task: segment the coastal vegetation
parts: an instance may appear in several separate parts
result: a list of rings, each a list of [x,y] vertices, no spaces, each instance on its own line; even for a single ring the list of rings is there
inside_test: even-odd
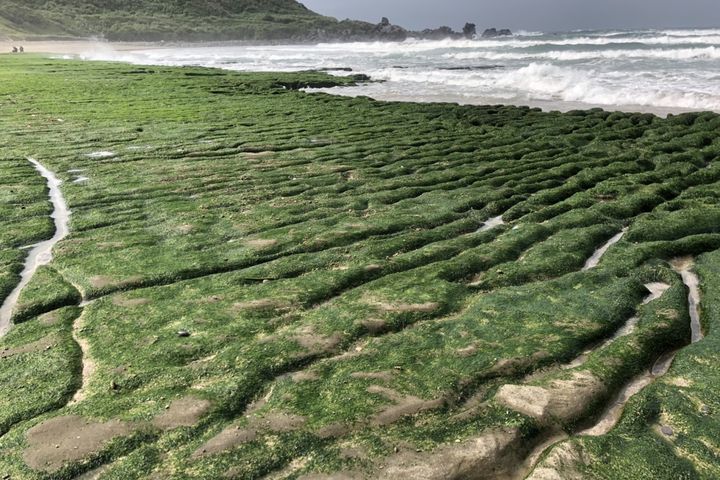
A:
[[[401,103],[304,93],[304,87],[352,84],[366,79],[313,72],[250,74],[200,68],[149,67],[53,59],[32,55],[0,55],[0,299],[17,284],[28,246],[54,235],[45,181],[27,160],[33,157],[63,180],[62,191],[72,213],[69,236],[56,245],[52,263],[38,270],[21,295],[11,331],[0,341],[0,479],[138,478],[349,479],[554,478],[714,479],[720,477],[720,376],[716,327],[720,319],[720,209],[720,114],[700,113],[667,116],[586,110],[561,113],[523,107]],[[675,360],[627,401],[605,433],[585,435],[615,402],[616,395],[673,351]],[[702,340],[693,343],[687,273],[693,271],[700,277]],[[585,261],[611,239],[615,240],[593,269]]]
[[[226,41],[233,40],[256,41],[289,41],[366,40],[402,40],[408,35],[404,29],[387,24],[377,25],[361,21],[337,19],[317,14],[295,0],[245,0],[202,2],[186,0],[113,1],[105,0],[84,1],[72,0],[0,0],[0,35],[17,39],[64,38],[81,38],[92,37],[115,41]]]

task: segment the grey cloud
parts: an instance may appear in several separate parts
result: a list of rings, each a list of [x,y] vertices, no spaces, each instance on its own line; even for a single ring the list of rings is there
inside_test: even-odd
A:
[[[717,0],[498,0],[491,1],[477,0],[366,0],[357,1],[345,0],[304,0],[305,5],[320,13],[341,18],[361,19],[376,22],[383,16],[389,17],[393,23],[416,29],[446,25],[459,29],[467,20],[477,23],[479,27],[494,26],[528,30],[563,31],[578,29],[674,27],[707,27],[720,26],[720,8]]]

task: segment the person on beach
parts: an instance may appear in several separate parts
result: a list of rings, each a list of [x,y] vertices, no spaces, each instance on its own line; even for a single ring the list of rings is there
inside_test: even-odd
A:
[[[24,48],[25,47],[21,46],[19,48],[19,53],[24,53]]]
[[[12,52],[13,53],[18,53],[18,48],[14,46],[13,45]]]

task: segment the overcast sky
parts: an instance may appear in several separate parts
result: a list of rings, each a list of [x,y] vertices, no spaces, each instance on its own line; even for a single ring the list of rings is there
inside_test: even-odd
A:
[[[415,29],[448,25],[458,29],[467,21],[475,22],[479,29],[492,26],[526,30],[563,31],[578,29],[671,27],[720,27],[720,0],[441,0],[300,0],[308,7],[320,13],[340,18],[351,18],[378,22],[382,16],[388,16],[393,23]]]

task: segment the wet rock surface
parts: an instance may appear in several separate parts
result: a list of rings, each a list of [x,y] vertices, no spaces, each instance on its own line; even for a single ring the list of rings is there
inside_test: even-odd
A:
[[[482,38],[491,38],[508,36],[512,36],[511,30],[507,29],[489,28],[483,31]]]
[[[553,439],[560,427],[571,433],[617,403],[604,434],[571,436],[572,452],[560,445],[559,475],[571,478],[575,471],[627,472],[610,463],[630,452],[644,452],[631,460],[653,475],[657,472],[643,460],[658,457],[673,476],[686,465],[705,464],[714,440],[698,430],[714,425],[712,380],[717,366],[712,334],[715,258],[700,254],[695,268],[703,284],[702,319],[709,336],[685,349],[689,296],[665,259],[720,248],[712,205],[718,172],[712,165],[716,116],[703,113],[666,118],[595,111],[558,114],[518,108],[399,104],[307,94],[281,86],[345,81],[320,74],[243,74],[192,68],[147,70],[116,65],[26,59],[33,64],[5,68],[31,69],[42,92],[0,69],[2,84],[39,113],[9,107],[0,134],[13,149],[46,151],[59,172],[82,167],[93,174],[87,185],[66,184],[78,228],[57,247],[55,266],[93,302],[16,326],[0,348],[5,391],[0,391],[0,470],[34,476],[24,457],[30,430],[43,421],[77,415],[99,439],[81,458],[44,459],[73,475],[107,462],[108,474],[135,477],[264,478],[343,475],[396,478],[501,478],[514,475],[536,446]],[[8,159],[1,162],[0,196],[29,184],[42,205],[27,204],[44,221],[45,186],[29,165]],[[582,271],[583,262],[626,224],[630,234],[605,252],[597,268]],[[103,99],[102,103],[57,102],[68,83]],[[478,233],[478,228],[500,211],[512,225]],[[637,373],[649,381],[632,395],[615,396]],[[665,451],[683,442],[694,458],[680,462]],[[583,366],[564,370],[561,366],[589,349]],[[88,359],[96,361],[94,374],[81,383],[81,369]],[[29,131],[20,141],[6,133],[14,123]],[[63,110],[63,124],[43,115],[50,107]],[[34,342],[57,335],[47,352]],[[661,434],[661,424],[675,429],[672,438]],[[3,215],[0,221],[10,232],[15,224]],[[69,331],[88,344],[79,350]],[[111,156],[85,156],[100,151],[120,152]],[[181,331],[193,332],[191,340],[178,340]],[[154,149],[130,150],[137,143]]]

